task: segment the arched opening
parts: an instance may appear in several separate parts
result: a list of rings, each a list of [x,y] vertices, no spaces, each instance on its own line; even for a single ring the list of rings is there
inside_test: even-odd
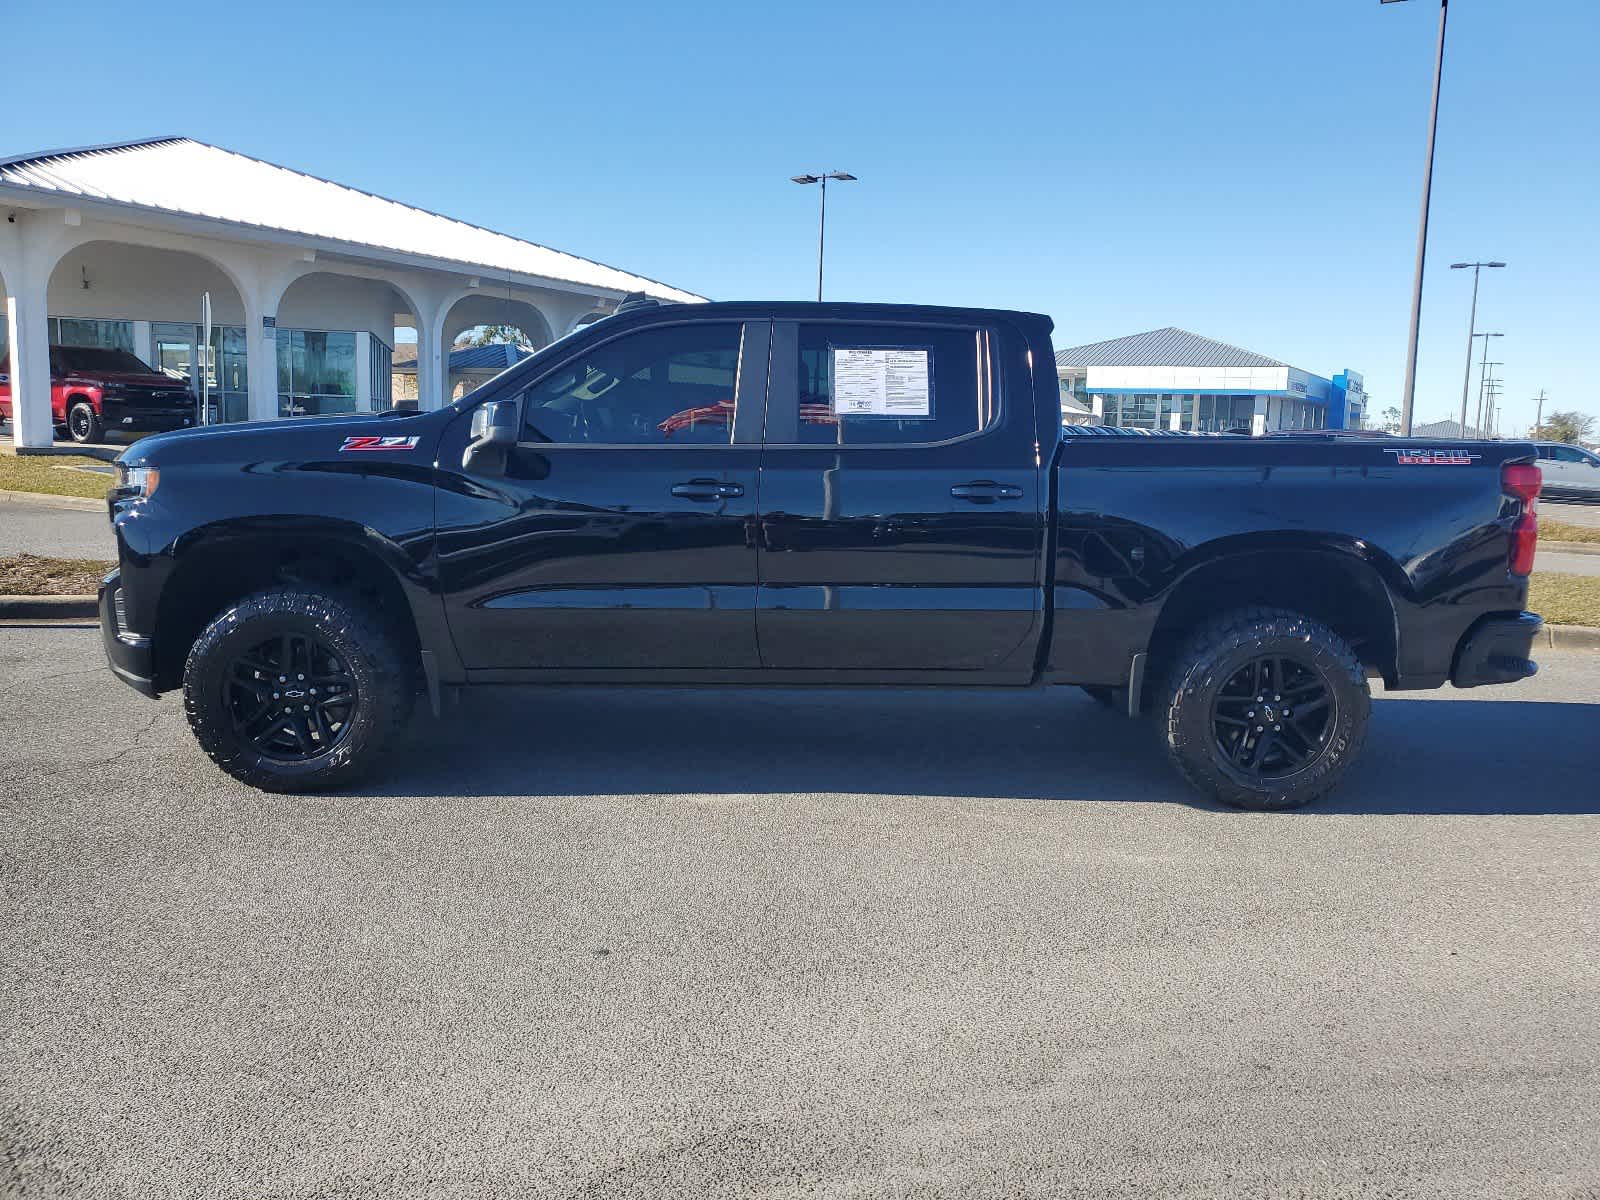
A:
[[[300,276],[290,284],[277,304],[276,325],[278,416],[287,417],[377,411],[405,402],[404,365],[396,363],[397,332],[409,321],[414,329],[420,323],[416,306],[406,294],[389,281],[317,270]]]
[[[442,324],[443,339],[449,354],[446,402],[458,398],[555,339],[549,321],[535,303],[506,294],[474,291],[458,299],[447,311]]]
[[[83,243],[66,252],[53,268],[46,291],[47,335],[58,368],[69,366],[92,375],[96,369],[134,379],[142,368],[147,377],[163,377],[180,385],[194,403],[191,419],[199,424],[247,419],[247,345],[244,304],[236,284],[219,265],[198,254],[105,240]],[[138,433],[156,427],[141,400],[129,399],[122,412],[102,411],[107,434]],[[211,321],[208,340],[205,307],[209,296]],[[81,366],[63,356],[73,353],[83,360]],[[209,408],[202,408],[201,397],[209,398]]]

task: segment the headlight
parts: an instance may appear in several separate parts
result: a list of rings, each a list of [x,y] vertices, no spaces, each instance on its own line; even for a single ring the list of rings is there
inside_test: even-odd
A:
[[[131,467],[118,464],[118,480],[116,490],[118,499],[148,499],[156,492],[160,480],[160,470],[155,467]]]

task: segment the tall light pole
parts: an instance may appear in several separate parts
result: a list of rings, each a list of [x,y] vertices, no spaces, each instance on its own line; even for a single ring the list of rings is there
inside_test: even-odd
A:
[[[1441,0],[1439,30],[1424,175],[1410,327],[1402,406],[1402,435],[1410,436],[1412,429],[1421,309],[1431,197],[1431,190],[1446,39],[1449,0]],[[1380,0],[1382,4],[1401,3],[1407,0]]]
[[[1463,384],[1460,422],[1464,435],[1466,424],[1468,397],[1471,374],[1473,343],[1476,337],[1475,318],[1480,272],[1482,268],[1504,268],[1507,264],[1502,262],[1451,263],[1451,269],[1473,269],[1474,279],[1469,330],[1469,338]]]
[[[804,185],[820,184],[819,239],[818,247],[817,300],[821,301],[823,297],[823,268],[825,241],[826,193],[828,181],[854,181],[858,178],[849,173],[836,171],[814,174],[804,174],[791,177],[793,182]]]

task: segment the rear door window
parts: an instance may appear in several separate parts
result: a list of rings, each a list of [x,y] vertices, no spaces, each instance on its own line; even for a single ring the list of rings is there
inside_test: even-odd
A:
[[[921,444],[945,441],[978,432],[991,424],[995,416],[985,331],[976,328],[830,323],[801,323],[798,332],[798,443],[804,445]]]

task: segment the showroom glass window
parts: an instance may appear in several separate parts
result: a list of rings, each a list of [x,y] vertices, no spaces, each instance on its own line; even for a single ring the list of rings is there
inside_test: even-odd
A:
[[[133,322],[125,320],[106,320],[63,317],[49,317],[47,323],[49,344],[124,350],[132,353],[134,347]]]
[[[984,333],[975,329],[921,326],[810,323],[799,326],[799,441],[800,445],[921,443],[937,442],[977,432],[991,422],[993,389],[989,386],[987,356],[980,353]],[[835,349],[917,350],[927,354],[928,415],[903,418],[836,414],[832,370]]]
[[[531,385],[523,394],[524,440],[560,444],[645,445],[727,444],[731,443],[742,325],[733,322],[660,326],[626,334],[600,344]]]
[[[281,329],[277,331],[279,415],[285,417],[349,413],[355,411],[356,381],[356,335],[352,332],[336,332]]]

